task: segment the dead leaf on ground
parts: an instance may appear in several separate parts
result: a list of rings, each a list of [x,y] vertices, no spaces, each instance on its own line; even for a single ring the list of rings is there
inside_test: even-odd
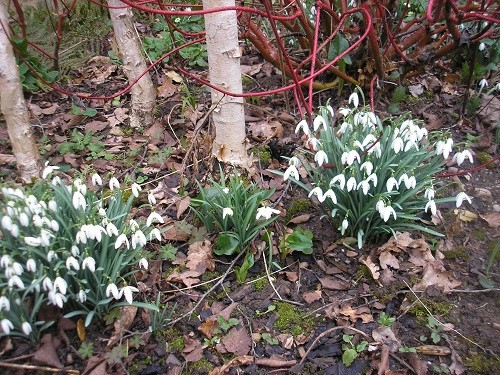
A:
[[[478,218],[478,215],[474,213],[464,209],[457,209],[453,210],[453,212],[461,221],[468,222],[472,221]]]
[[[273,121],[269,122],[265,121],[253,123],[248,127],[248,132],[251,138],[257,141],[262,142],[269,140],[272,138],[279,138],[283,137],[284,130],[282,125],[277,121]]]
[[[137,312],[138,307],[134,306],[121,306],[120,309],[120,318],[114,322],[114,332],[107,344],[107,349],[115,345],[130,327],[133,322]]]
[[[394,269],[398,269],[400,268],[398,259],[391,253],[389,252],[384,252],[380,254],[379,259],[380,267],[384,270],[389,266]]]
[[[319,280],[321,284],[324,289],[335,290],[348,290],[350,286],[348,282],[340,280],[334,280],[331,278],[326,277],[328,278],[320,278]]]
[[[96,356],[92,356],[87,362],[87,364],[84,371],[82,375],[106,375],[107,373],[107,364],[105,360],[101,358]]]
[[[35,352],[32,358],[34,362],[43,365],[54,367],[60,369],[65,366],[60,362],[57,352],[57,348],[60,344],[60,340],[56,340],[50,335],[44,335],[44,342],[40,348]]]
[[[215,334],[215,330],[219,328],[219,326],[218,322],[214,319],[207,319],[203,322],[202,322],[198,328],[198,330],[204,334],[208,339],[211,339]]]
[[[378,280],[380,277],[380,267],[375,264],[372,260],[370,256],[367,256],[366,259],[361,259],[360,262],[365,265],[369,270],[374,280]]]
[[[87,132],[91,131],[94,133],[100,132],[108,127],[109,123],[110,122],[104,121],[93,120],[85,124],[85,131]]]
[[[177,92],[179,91],[180,84],[174,83],[172,79],[168,77],[166,79],[165,77],[163,84],[162,84],[157,88],[158,96],[158,97],[163,98],[168,98],[172,96]]]
[[[436,286],[441,287],[446,291],[457,288],[461,283],[461,281],[457,280],[452,271],[445,271],[442,266],[438,267],[433,263],[429,263],[424,269],[424,272],[419,283],[415,284],[413,288],[416,290],[423,290],[432,285]]]
[[[182,353],[183,356],[186,362],[197,362],[203,358],[203,346],[201,342],[199,340],[193,339],[189,337],[184,337],[185,347]]]
[[[346,305],[340,309],[339,313],[349,318],[350,321],[354,323],[355,322],[359,319],[364,323],[368,323],[373,321],[373,317],[369,308],[368,307],[364,307],[354,308],[349,305]]]
[[[500,226],[500,212],[494,212],[485,215],[481,215],[481,218],[487,222],[490,227],[495,228],[499,228]]]
[[[189,196],[185,196],[176,203],[177,211],[177,219],[179,220],[183,213],[189,208],[190,202],[190,198]]]
[[[203,241],[198,241],[190,245],[187,256],[187,261],[186,266],[189,270],[193,271],[198,272],[198,276],[203,274],[208,268],[211,272],[215,270],[215,263],[213,259],[212,252],[212,243],[208,240]]]
[[[84,320],[80,318],[77,322],[76,327],[77,335],[81,342],[85,341],[86,337],[86,330],[84,322]]]
[[[252,341],[251,337],[246,329],[246,327],[240,317],[238,326],[230,329],[225,336],[222,337],[221,342],[224,346],[227,351],[236,355],[239,356],[247,355],[252,347]]]
[[[240,356],[232,359],[227,363],[220,367],[217,367],[210,371],[209,375],[222,375],[228,373],[229,370],[237,366],[247,365],[251,364],[254,360],[254,356],[245,355],[244,356]]]
[[[310,214],[303,214],[296,216],[289,220],[289,223],[298,224],[300,224],[309,221],[309,220],[311,216]]]
[[[419,356],[415,353],[407,353],[408,359],[409,362],[414,371],[417,375],[427,375],[428,373],[428,366],[426,361],[420,360]]]
[[[0,338],[0,356],[12,350],[13,348],[12,342],[9,336],[2,336],[4,337]]]
[[[398,350],[401,345],[400,341],[396,337],[394,333],[390,327],[380,325],[372,331],[372,336],[375,341],[385,344],[389,347],[390,351],[394,353]]]
[[[321,299],[322,295],[322,294],[321,290],[316,290],[316,291],[304,293],[302,297],[304,297],[303,298],[307,304],[311,304],[316,301]]]

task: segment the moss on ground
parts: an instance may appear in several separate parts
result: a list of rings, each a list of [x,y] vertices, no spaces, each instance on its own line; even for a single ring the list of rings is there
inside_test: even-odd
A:
[[[487,358],[480,354],[472,356],[468,357],[464,360],[464,364],[468,367],[471,372],[475,374],[500,374],[500,360],[492,358]]]
[[[311,208],[312,204],[309,199],[303,198],[301,199],[295,200],[288,209],[286,213],[286,215],[284,219],[285,223],[289,221],[290,219],[296,215],[296,214],[305,212]]]
[[[470,257],[470,255],[466,252],[464,247],[460,246],[450,250],[444,251],[443,254],[446,259],[455,261],[459,260],[464,261],[468,261]]]
[[[308,335],[317,324],[317,319],[310,316],[306,317],[306,313],[297,306],[286,302],[278,301],[274,303],[276,307],[276,312],[279,316],[274,323],[274,328],[280,332],[292,334],[294,336],[298,336],[302,334]]]

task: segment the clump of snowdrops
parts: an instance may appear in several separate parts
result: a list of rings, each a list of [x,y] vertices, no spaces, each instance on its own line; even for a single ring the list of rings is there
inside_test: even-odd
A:
[[[214,253],[218,255],[234,255],[246,251],[254,238],[264,229],[277,219],[280,211],[273,208],[265,202],[274,194],[274,190],[263,190],[251,182],[245,183],[238,174],[231,175],[227,181],[221,169],[220,182],[212,181],[209,187],[204,187],[198,183],[200,193],[198,197],[191,200],[191,208],[197,217],[204,225],[210,234],[217,234],[214,245]],[[237,272],[237,281],[243,281],[249,268],[254,264],[253,253],[247,252],[243,264]]]
[[[441,131],[428,133],[421,122],[406,115],[385,120],[383,125],[377,116],[367,108],[359,105],[359,95],[355,92],[349,98],[350,108],[339,108],[341,116],[334,126],[334,112],[331,106],[322,107],[314,120],[311,129],[305,120],[301,121],[295,129],[307,135],[307,148],[300,155],[289,158],[289,166],[284,174],[284,180],[290,179],[308,191],[310,198],[314,195],[327,210],[332,222],[342,235],[353,237],[360,249],[366,241],[375,241],[388,234],[414,229],[436,235],[441,234],[429,228],[421,217],[424,212],[436,214],[438,203],[455,201],[458,208],[464,200],[472,201],[463,191],[455,197],[439,197],[439,186],[434,176],[444,170],[446,161],[453,153],[454,140],[447,134]],[[467,159],[472,163],[472,156],[469,150],[461,150],[454,153],[453,158],[459,166]],[[299,167],[305,168],[312,187],[300,180]]]
[[[114,177],[109,180],[109,189],[102,189],[102,178],[96,174],[91,177],[97,191],[91,189],[80,179],[76,179],[71,183],[65,183],[59,176],[49,179],[57,167],[45,167],[42,179],[30,187],[2,187],[0,206],[0,319],[1,335],[18,335],[37,341],[41,331],[54,322],[37,322],[37,313],[43,304],[53,305],[65,312],[67,317],[82,315],[85,319],[85,325],[89,325],[94,316],[101,317],[115,307],[130,304],[150,308],[155,307],[134,300],[134,295],[139,289],[129,284],[133,274],[141,267],[147,268],[147,261],[140,257],[142,249],[148,241],[161,239],[160,231],[152,224],[164,222],[160,215],[153,210],[143,225],[129,217],[134,198],[138,197],[141,187],[135,183],[131,185],[132,195],[121,189],[118,180]],[[155,200],[149,194],[150,202]]]

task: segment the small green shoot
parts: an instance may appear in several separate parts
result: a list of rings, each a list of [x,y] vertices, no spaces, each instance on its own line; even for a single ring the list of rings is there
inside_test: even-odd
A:
[[[392,317],[384,312],[381,312],[377,322],[381,325],[388,327],[389,327],[395,322],[396,318]]]
[[[78,348],[78,352],[82,358],[87,359],[93,356],[94,348],[94,344],[91,342],[82,342],[82,343],[79,349]]]
[[[299,226],[290,234],[284,237],[281,241],[279,247],[281,255],[283,259],[294,251],[298,251],[308,255],[312,254],[313,250],[313,241],[312,243],[313,233],[309,230],[305,229]]]
[[[362,352],[367,348],[368,342],[364,340],[357,344],[352,343],[353,335],[344,334],[342,337],[343,342],[342,347],[344,351],[342,357],[342,361],[345,366],[349,367],[353,362],[359,355]]]
[[[262,340],[266,342],[267,344],[272,345],[278,345],[279,342],[277,338],[272,337],[270,333],[265,332],[261,334],[261,336]]]

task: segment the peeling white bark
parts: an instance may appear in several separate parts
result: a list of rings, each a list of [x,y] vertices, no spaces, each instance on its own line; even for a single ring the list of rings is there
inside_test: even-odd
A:
[[[38,178],[40,174],[39,152],[32,132],[32,128],[29,119],[29,114],[22,90],[18,68],[14,57],[13,50],[8,37],[9,30],[8,29],[7,4],[8,0],[0,0],[0,110],[3,114],[7,127],[20,178],[24,182],[31,182],[33,178]]]
[[[204,15],[209,68],[210,81],[213,86],[235,93],[242,93],[242,87],[239,44],[238,43],[238,32],[236,11],[223,11]],[[250,166],[251,162],[248,156],[245,129],[243,98],[225,96],[216,90],[211,89],[212,104],[217,104],[217,108],[212,112],[212,117],[216,130],[216,135],[213,147],[213,153],[220,161],[246,167]],[[235,6],[235,0],[203,0],[204,9]]]
[[[123,69],[126,76],[129,82],[133,81],[142,73],[147,69],[147,64],[141,52],[141,45],[133,24],[133,17],[132,10],[129,7],[116,9],[109,9],[115,37],[124,64]],[[131,91],[131,111],[130,124],[132,128],[143,127],[149,127],[153,124],[154,118],[154,111],[156,96],[156,92],[148,71],[132,88]],[[126,5],[119,0],[107,0],[107,4],[111,7],[122,7]]]

